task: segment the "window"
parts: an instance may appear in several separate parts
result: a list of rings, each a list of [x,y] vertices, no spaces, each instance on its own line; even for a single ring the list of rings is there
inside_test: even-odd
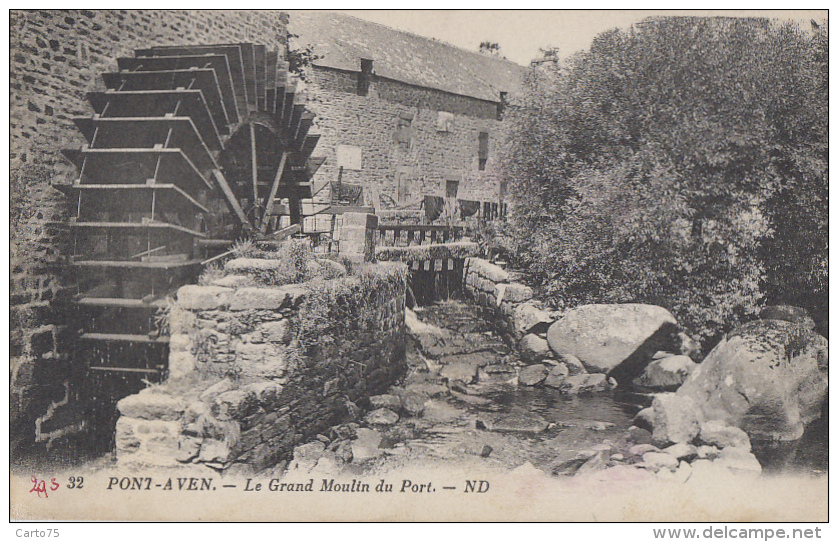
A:
[[[411,139],[411,126],[413,118],[413,114],[401,113],[397,119],[397,124],[394,138],[401,148],[409,151]]]
[[[489,150],[489,134],[486,132],[480,132],[478,139],[478,170],[483,172],[486,168],[486,165],[488,160]]]
[[[364,59],[360,59],[361,69],[358,78],[357,92],[359,96],[367,96],[369,91],[370,82],[373,74],[373,59]]]

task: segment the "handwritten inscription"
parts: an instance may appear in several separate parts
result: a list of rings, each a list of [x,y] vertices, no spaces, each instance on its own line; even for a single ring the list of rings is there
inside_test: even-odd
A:
[[[50,480],[48,486],[46,480],[41,480],[32,475],[31,480],[33,487],[29,491],[29,493],[35,493],[39,497],[48,498],[50,491],[54,492],[61,486],[54,477]]]

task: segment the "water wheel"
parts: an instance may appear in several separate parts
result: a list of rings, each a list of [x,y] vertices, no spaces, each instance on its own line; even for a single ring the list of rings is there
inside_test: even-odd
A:
[[[323,160],[310,156],[320,136],[308,134],[315,116],[307,110],[283,52],[269,51],[263,44],[238,44],[154,47],[135,51],[135,58],[118,58],[118,71],[103,74],[106,90],[87,94],[95,114],[73,120],[88,144],[63,153],[78,169],[78,178],[71,184],[55,186],[71,198],[75,212],[69,223],[72,239],[71,263],[79,289],[73,305],[80,328],[73,360],[83,371],[89,397],[108,397],[111,401],[92,400],[93,409],[112,416],[114,401],[166,376],[169,340],[159,312],[179,286],[196,281],[204,263],[241,237],[269,238],[301,220],[301,202],[324,187],[312,185],[312,176]]]

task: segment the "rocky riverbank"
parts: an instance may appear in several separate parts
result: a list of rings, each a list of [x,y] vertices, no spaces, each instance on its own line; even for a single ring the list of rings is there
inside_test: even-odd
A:
[[[361,421],[343,425],[296,450],[288,473],[361,474],[399,469],[461,464],[469,468],[523,469],[551,476],[596,477],[633,480],[656,479],[684,483],[691,479],[753,478],[763,472],[747,433],[728,421],[703,417],[699,409],[671,391],[680,388],[701,365],[691,359],[698,351],[675,325],[662,335],[653,322],[647,334],[628,339],[649,349],[644,366],[635,366],[619,386],[611,372],[620,362],[600,370],[571,354],[558,355],[555,348],[545,350],[524,340],[512,349],[481,316],[481,308],[466,303],[446,302],[406,314],[410,338],[407,350],[408,375],[385,394],[370,398]],[[556,335],[542,328],[530,336],[547,341]],[[620,394],[620,389],[645,390],[646,394]],[[629,308],[633,318],[646,316],[643,310]],[[634,398],[653,406],[642,410]]]

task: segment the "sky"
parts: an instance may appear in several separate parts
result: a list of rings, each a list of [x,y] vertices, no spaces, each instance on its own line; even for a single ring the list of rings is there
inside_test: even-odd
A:
[[[601,32],[617,27],[625,28],[649,16],[681,14],[700,15],[731,15],[752,16],[761,15],[783,19],[793,19],[808,22],[810,18],[821,19],[826,17],[825,12],[781,11],[743,11],[625,10],[444,10],[338,10],[359,18],[379,23],[427,37],[435,38],[466,49],[476,51],[482,41],[497,42],[501,48],[501,54],[510,60],[525,65],[539,56],[539,48],[559,47],[561,56],[567,56],[579,50],[587,49],[594,37]]]

